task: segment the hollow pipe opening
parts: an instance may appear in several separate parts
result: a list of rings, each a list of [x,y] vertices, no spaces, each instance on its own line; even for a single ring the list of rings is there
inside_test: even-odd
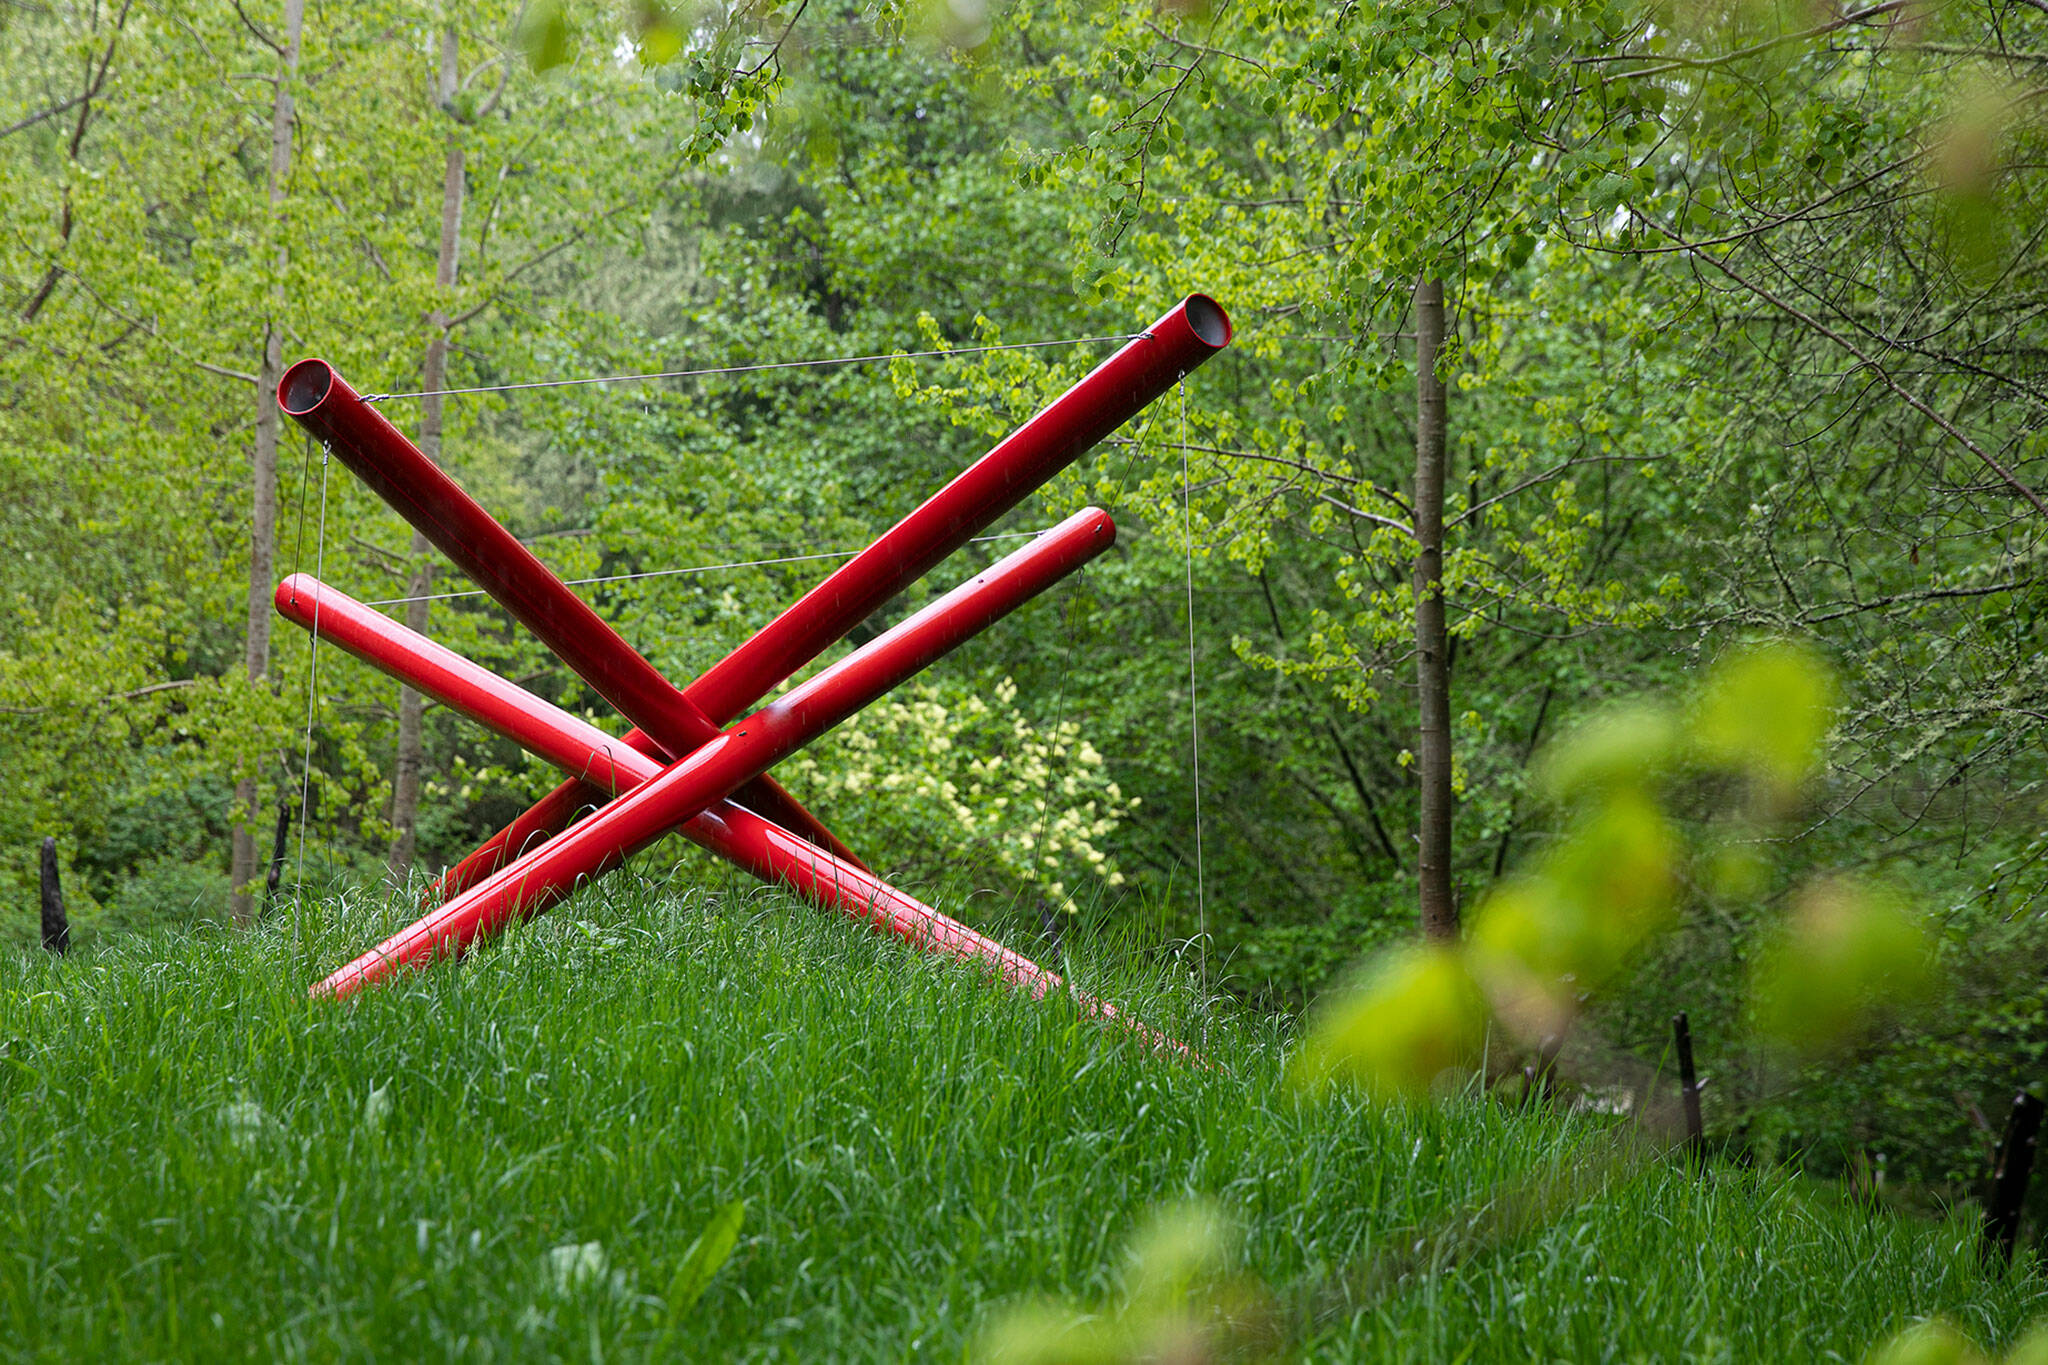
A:
[[[279,385],[279,403],[287,414],[296,417],[312,412],[325,400],[332,388],[335,376],[333,369],[326,361],[311,357],[293,365],[282,378]]]
[[[1185,314],[1192,330],[1201,341],[1212,348],[1221,349],[1228,345],[1233,335],[1231,322],[1225,310],[1211,298],[1202,294],[1192,294],[1185,300]]]

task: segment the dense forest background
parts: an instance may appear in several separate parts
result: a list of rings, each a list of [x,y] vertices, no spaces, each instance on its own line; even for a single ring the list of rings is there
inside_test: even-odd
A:
[[[293,358],[325,355],[362,391],[392,393],[1128,334],[1195,289],[1231,310],[1236,344],[995,529],[1028,532],[1094,500],[1119,518],[1116,552],[779,771],[877,867],[971,921],[1049,937],[1118,931],[1200,959],[1214,986],[1271,1009],[1300,1008],[1369,946],[1413,935],[1429,819],[1448,812],[1448,909],[1467,906],[1559,832],[1526,775],[1548,741],[1615,698],[1685,691],[1700,668],[1745,641],[1790,636],[1827,659],[1840,688],[1828,771],[1767,825],[1738,816],[1710,782],[1682,793],[1698,844],[1682,924],[1594,1015],[1605,1044],[1655,1063],[1669,1012],[1690,1011],[1727,1143],[1931,1183],[1977,1174],[2004,1101],[2048,1059],[2042,551],[2048,477],[2042,129],[2048,7],[2026,0],[1313,6],[1281,0],[1095,6],[1058,0],[478,6],[7,1],[0,9],[0,894],[9,942],[32,943],[36,847],[55,834],[81,939],[194,920],[251,921],[278,807],[308,810],[284,877],[318,895],[419,885],[555,784],[554,774],[349,660],[272,624],[269,588],[296,569],[402,608],[414,626],[606,725],[605,709],[276,412],[274,379]],[[1101,343],[622,384],[385,400],[385,412],[557,569],[671,677],[703,670],[870,538],[1108,353]],[[1740,1046],[1746,967],[1795,890],[1821,871],[1885,879],[1939,937],[1947,993],[1847,1059],[1789,1072]],[[855,637],[859,640],[1002,552],[976,544]],[[666,845],[642,859],[648,876],[706,877],[712,865]],[[1441,592],[1416,593],[1418,554],[1440,556]],[[1425,485],[1441,411],[1440,509]]]

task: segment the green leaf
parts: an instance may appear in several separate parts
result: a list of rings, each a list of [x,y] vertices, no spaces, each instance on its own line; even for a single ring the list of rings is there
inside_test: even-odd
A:
[[[1595,715],[1545,753],[1536,765],[1535,777],[1541,789],[1554,799],[1567,800],[1591,793],[1647,784],[1661,775],[1673,757],[1678,735],[1676,720],[1661,704],[1638,702],[1615,707]]]
[[[1865,1359],[1865,1365],[1984,1365],[1985,1358],[1977,1351],[1972,1343],[1946,1322],[1934,1320],[1910,1326],[1875,1349]]]
[[[1845,880],[1833,880],[1807,889],[1784,934],[1768,949],[1759,962],[1753,986],[1755,1016],[1759,1032],[1797,1054],[1812,1058],[1850,1044],[1883,1010],[1926,997],[1934,985],[1932,952],[1927,935],[1912,914],[1870,888]]]
[[[668,63],[682,50],[684,34],[676,24],[665,19],[649,24],[642,32],[639,43],[639,58],[643,65],[656,66]]]
[[[1312,1086],[1339,1079],[1354,1082],[1377,1100],[1421,1101],[1442,1073],[1471,1065],[1483,1046],[1486,1017],[1485,1000],[1458,952],[1439,946],[1413,946],[1383,955],[1362,980],[1319,1020],[1293,1064],[1296,1082]]]
[[[525,53],[535,71],[546,71],[564,64],[569,60],[569,32],[567,20],[559,0],[534,0],[514,33],[514,44]]]
[[[1834,711],[1836,692],[1833,676],[1826,664],[1808,648],[1787,642],[1746,649],[1725,659],[1713,670],[1695,708],[1692,739],[1697,750],[1710,763],[1747,772],[1784,796],[1816,770]]]
[[[745,1201],[734,1201],[718,1208],[684,1257],[664,1297],[668,1307],[668,1325],[673,1330],[702,1296],[714,1276],[729,1258],[736,1245],[745,1212]]]

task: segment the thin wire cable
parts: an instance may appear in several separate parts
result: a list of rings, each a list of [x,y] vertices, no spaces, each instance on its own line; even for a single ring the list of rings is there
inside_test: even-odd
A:
[[[865,552],[865,548],[858,550],[822,552],[752,561],[738,561],[716,564],[564,580],[570,587],[680,575],[698,574],[722,570],[779,565],[831,559],[848,559]],[[417,601],[436,601],[485,595],[485,590],[473,589],[453,592],[370,601],[363,604],[371,607],[406,604]],[[974,537],[967,543],[983,543],[1035,537],[1044,533],[1040,530]]]
[[[309,823],[310,755],[317,689],[317,656],[319,637],[321,598],[316,591],[312,618],[307,695],[307,716],[304,729],[300,827],[294,921],[296,935],[302,925],[304,905],[304,874],[306,835]],[[323,441],[322,479],[316,550],[316,579],[324,584],[324,550],[330,446]]]
[[[864,355],[627,374],[421,391],[365,394],[361,401],[372,404],[388,400],[490,393],[651,380],[715,376],[803,368],[819,368],[894,360],[957,356],[1114,342],[1125,342],[1150,337],[1149,331],[1140,333],[1001,344],[910,352],[899,351]]]
[[[1189,696],[1198,908],[1199,974],[1204,997],[1208,993],[1206,908],[1197,685],[1196,622],[1193,576],[1194,546],[1188,454],[1185,379],[1184,375],[1179,384],[1181,439],[1181,465],[1186,543],[1186,596],[1188,627]]]
[[[298,500],[298,526],[293,561],[293,571],[296,575],[303,567],[303,549],[310,465],[311,443],[311,431],[306,431],[305,436],[302,463],[300,496]]]

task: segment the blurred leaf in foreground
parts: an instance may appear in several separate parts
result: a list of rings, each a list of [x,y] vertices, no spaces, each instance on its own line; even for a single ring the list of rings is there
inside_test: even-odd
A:
[[[1950,262],[1977,284],[1987,284],[2001,265],[2005,213],[1997,193],[2009,156],[2004,144],[2017,114],[2024,106],[2024,97],[2011,86],[1980,73],[1962,87],[1929,150],[1928,170],[1938,193],[1937,201],[1943,233],[1941,244]]]
[[[1850,880],[1836,879],[1806,889],[1784,932],[1759,961],[1754,984],[1754,1009],[1759,1032],[1796,1053],[1815,1057],[1852,1041],[1880,1012],[1925,998],[1934,983],[1932,952],[1926,933],[1910,913],[1886,897]]]
[[[1473,967],[1496,1013],[1518,1038],[1530,1043],[1560,1031],[1576,1011],[1579,994],[1607,982],[1673,916],[1679,840],[1655,802],[1640,793],[1623,792],[1601,803],[1542,858],[1533,874],[1496,885],[1473,917],[1471,936]]]
[[[1657,778],[1669,767],[1677,747],[1678,727],[1670,709],[1652,702],[1632,702],[1608,708],[1583,723],[1561,741],[1547,749],[1537,763],[1534,775],[1539,789],[1554,800],[1565,801],[1626,787],[1639,787]]]
[[[1224,1357],[1222,1334],[1245,1323],[1255,1302],[1246,1286],[1234,1285],[1225,1274],[1232,1236],[1228,1222],[1212,1204],[1190,1203],[1158,1211],[1134,1242],[1123,1301],[1110,1312],[1091,1313],[1051,1300],[1016,1309],[985,1336],[977,1356],[1000,1365],[1115,1365],[1119,1362],[1200,1362]]]
[[[538,71],[546,71],[564,64],[569,60],[569,28],[560,0],[532,0],[514,33],[514,45],[524,52],[533,68]]]
[[[1835,706],[1836,688],[1831,670],[1817,655],[1802,646],[1781,642],[1744,649],[1723,659],[1711,670],[1692,717],[1694,746],[1708,763],[1750,774],[1777,804],[1786,801],[1818,768]]]
[[[2036,1321],[2014,1345],[2006,1356],[2006,1365],[2048,1365],[2048,1321]]]
[[[1969,1340],[1946,1322],[1932,1320],[1909,1327],[1878,1346],[1865,1358],[1864,1365],[1985,1365],[1985,1358]]]
[[[1313,1085],[1332,1080],[1354,1081],[1377,1099],[1412,1101],[1426,1098],[1434,1080],[1446,1071],[1473,1065],[1483,1048],[1487,1013],[1484,997],[1458,952],[1443,946],[1419,945],[1389,952],[1368,968],[1360,982],[1323,1011],[1293,1063],[1297,1082]]]

